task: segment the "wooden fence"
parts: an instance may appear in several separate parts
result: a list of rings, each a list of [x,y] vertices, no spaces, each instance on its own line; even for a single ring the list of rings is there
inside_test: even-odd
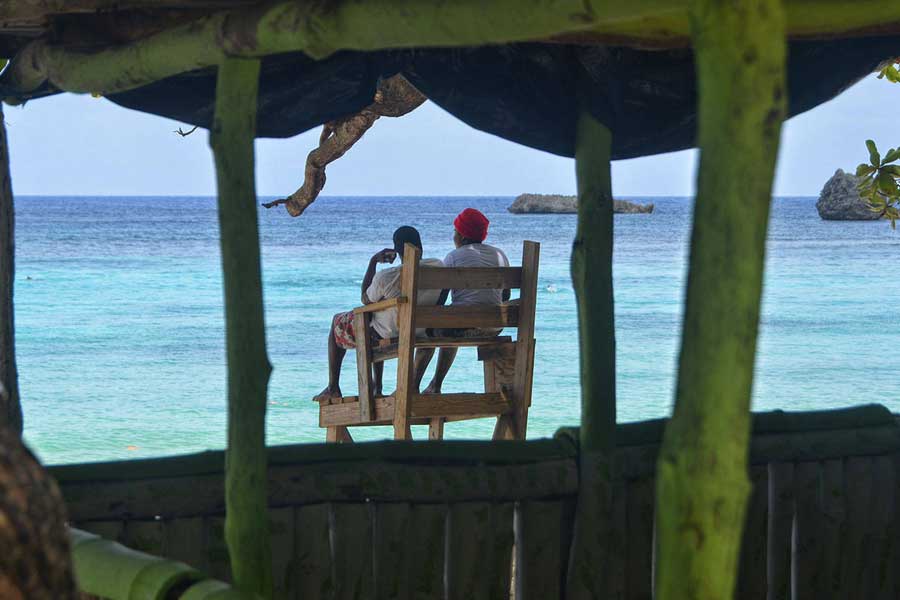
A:
[[[467,442],[386,443],[270,448],[270,518],[277,592],[279,598],[506,598],[513,579],[517,599],[560,598],[565,577],[577,489],[577,436],[565,429],[553,440],[493,443]],[[900,598],[900,429],[886,408],[870,406],[844,411],[808,413],[768,413],[755,416],[750,473],[753,487],[742,551],[737,599]],[[221,452],[141,461],[63,466],[50,469],[60,482],[74,525],[139,550],[179,560],[221,579],[229,579],[227,553],[223,538],[224,510]],[[614,481],[615,564],[609,575],[611,598],[651,599],[654,525],[654,470],[663,420],[619,426]]]

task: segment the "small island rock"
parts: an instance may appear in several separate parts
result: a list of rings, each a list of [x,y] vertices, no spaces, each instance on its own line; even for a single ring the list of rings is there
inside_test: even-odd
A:
[[[519,214],[577,214],[577,200],[576,196],[534,194],[522,194],[517,197],[512,205],[508,207],[509,212]],[[618,200],[614,200],[614,213],[621,214],[648,214],[653,212],[654,204],[641,204]]]
[[[816,204],[817,211],[823,220],[874,220],[879,218],[878,214],[871,211],[866,201],[860,198],[857,187],[858,177],[838,169],[825,185]]]

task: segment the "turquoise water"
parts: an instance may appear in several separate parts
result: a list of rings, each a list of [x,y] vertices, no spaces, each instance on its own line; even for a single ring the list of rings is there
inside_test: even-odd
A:
[[[17,199],[16,317],[18,353],[27,442],[49,463],[167,455],[225,446],[225,387],[222,299],[215,204],[212,198],[67,198],[21,197]],[[317,406],[309,399],[326,384],[326,337],[332,313],[354,307],[369,255],[389,244],[394,226],[408,223],[421,229],[426,255],[441,258],[451,249],[451,218],[465,206],[477,206],[492,219],[490,242],[503,248],[514,264],[520,261],[522,239],[542,242],[534,400],[529,427],[529,437],[550,436],[559,426],[577,423],[579,415],[575,305],[568,273],[568,256],[576,219],[570,215],[511,215],[504,210],[512,198],[324,198],[298,220],[281,211],[260,211],[269,354],[273,366],[267,432],[271,444],[322,441],[325,433],[317,427]],[[900,345],[900,279],[895,268],[900,252],[900,235],[881,222],[845,223],[820,221],[811,198],[779,198],[773,207],[754,409],[813,409],[879,401],[900,412],[900,380],[895,369]],[[615,268],[620,421],[666,416],[672,400],[691,210],[690,199],[656,198],[654,215],[617,215]],[[445,391],[478,391],[482,373],[472,350],[463,350],[445,385]],[[488,438],[493,424],[485,420],[447,425],[446,436]],[[353,356],[344,367],[343,393],[356,393]],[[387,438],[388,429],[370,428],[357,439]]]

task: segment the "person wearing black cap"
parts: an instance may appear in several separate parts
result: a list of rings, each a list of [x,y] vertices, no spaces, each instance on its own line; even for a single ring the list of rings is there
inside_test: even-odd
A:
[[[367,334],[374,339],[387,339],[399,336],[398,311],[394,308],[373,313],[370,332],[354,332],[353,311],[339,313],[334,316],[328,338],[329,382],[327,387],[315,397],[316,401],[342,397],[339,382],[342,363],[347,350],[356,348],[356,335]],[[401,226],[393,233],[393,248],[386,248],[374,254],[371,258],[361,286],[361,303],[368,304],[400,296],[401,290],[401,267],[397,266],[377,271],[377,264],[392,264],[398,256],[403,260],[404,244],[411,244],[422,250],[422,243],[418,230],[409,226]],[[435,305],[441,294],[441,290],[420,290],[417,299],[419,305]],[[375,363],[374,368],[373,384],[376,395],[382,394],[383,363]],[[438,259],[421,259],[419,265],[429,267],[440,267],[444,264]]]

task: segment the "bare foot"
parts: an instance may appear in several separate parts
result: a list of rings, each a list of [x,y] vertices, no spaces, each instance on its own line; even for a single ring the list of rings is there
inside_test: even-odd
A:
[[[342,398],[342,394],[339,387],[326,387],[325,389],[313,398],[313,401],[320,402],[336,399]]]
[[[433,380],[425,389],[421,394],[440,394],[441,390],[440,386],[437,386]]]

